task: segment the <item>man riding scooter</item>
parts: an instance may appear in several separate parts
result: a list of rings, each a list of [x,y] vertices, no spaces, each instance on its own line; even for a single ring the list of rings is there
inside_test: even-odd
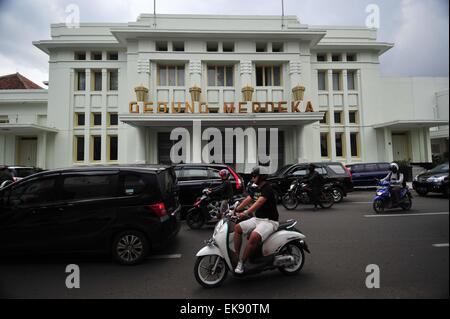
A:
[[[401,191],[404,187],[404,175],[399,171],[399,167],[397,163],[391,163],[390,166],[390,171],[388,175],[383,179],[381,181],[389,182],[391,186],[390,191],[391,189],[391,195],[394,199],[394,204],[397,205],[400,201]]]
[[[238,264],[234,272],[240,274],[244,274],[244,264],[255,250],[260,242],[264,241],[274,232],[278,229],[279,223],[278,224],[279,216],[277,208],[275,195],[271,186],[266,181],[267,175],[263,173],[261,168],[256,167],[251,171],[252,183],[257,184],[257,189],[251,194],[237,207],[236,211],[240,212],[247,206],[253,203],[248,209],[238,214],[238,219],[255,216],[236,225],[235,226],[234,246],[237,258],[239,258]],[[240,258],[241,245],[242,241],[242,235],[247,235],[250,234],[250,237],[242,257]]]
[[[212,189],[209,189],[208,194],[213,197],[217,197],[221,199],[220,213],[217,219],[221,219],[223,215],[228,208],[228,202],[232,199],[233,195],[233,189],[231,183],[229,179],[230,173],[227,169],[222,169],[219,173],[222,183],[218,186]]]

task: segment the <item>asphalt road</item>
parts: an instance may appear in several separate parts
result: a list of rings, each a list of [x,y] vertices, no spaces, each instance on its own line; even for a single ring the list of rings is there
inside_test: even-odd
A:
[[[306,256],[305,266],[300,274],[294,277],[286,277],[277,271],[267,272],[245,279],[236,279],[229,275],[222,287],[212,290],[203,289],[196,282],[193,273],[196,252],[203,246],[203,241],[212,236],[212,227],[196,231],[190,230],[184,223],[177,239],[167,248],[154,254],[142,265],[131,267],[116,265],[108,257],[90,256],[70,256],[21,258],[0,261],[0,297],[15,298],[190,298],[234,298],[289,298],[449,298],[449,215],[449,200],[438,196],[423,198],[415,197],[412,211],[407,216],[401,211],[387,212],[386,216],[373,216],[371,205],[372,191],[360,191],[352,194],[342,203],[327,211],[321,210],[314,212],[310,207],[303,207],[291,213],[279,207],[281,219],[297,219],[300,223],[299,227],[306,235],[312,254]],[[81,289],[67,289],[65,283],[67,275],[64,270],[68,264],[78,264],[81,272]],[[366,267],[371,264],[379,265],[380,272],[380,289],[368,289],[365,284],[367,275]]]

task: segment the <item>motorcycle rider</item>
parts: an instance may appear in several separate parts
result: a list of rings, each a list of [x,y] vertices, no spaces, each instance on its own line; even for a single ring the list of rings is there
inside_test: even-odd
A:
[[[394,199],[394,203],[397,204],[400,202],[400,195],[401,191],[404,186],[404,175],[400,172],[398,163],[391,163],[390,166],[390,171],[387,176],[383,179],[380,181],[385,181],[389,182],[391,186],[390,189],[391,195]]]
[[[218,217],[220,220],[223,214],[228,208],[228,204],[231,199],[232,199],[233,195],[233,189],[231,183],[229,179],[230,173],[227,169],[222,169],[219,173],[222,183],[218,186],[214,188],[208,190],[208,194],[211,196],[217,196],[221,199],[220,212],[220,213]]]
[[[277,208],[275,195],[271,186],[266,180],[268,175],[262,173],[261,167],[255,167],[252,171],[252,183],[258,185],[253,194],[251,194],[237,207],[236,211],[240,212],[248,205],[253,204],[246,210],[238,214],[238,218],[241,219],[253,215],[253,217],[240,223],[235,225],[234,245],[236,256],[239,260],[234,273],[241,274],[244,272],[244,264],[257,247],[260,242],[265,240],[274,232],[278,229],[279,224],[278,222],[279,216]],[[242,236],[250,234],[249,240],[241,259],[240,257],[241,246],[242,240]]]
[[[314,210],[317,210],[318,206],[320,203],[320,192],[323,185],[323,178],[316,170],[317,167],[313,164],[309,164],[308,169],[309,173],[304,177],[303,176],[302,181],[309,184],[311,188],[311,195],[310,193],[312,203],[314,204]]]

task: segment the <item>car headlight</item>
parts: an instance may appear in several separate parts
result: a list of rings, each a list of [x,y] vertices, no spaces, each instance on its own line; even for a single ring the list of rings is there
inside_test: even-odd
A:
[[[440,176],[442,177],[431,177],[427,179],[428,182],[435,183],[442,183],[445,179],[447,177],[443,176]]]

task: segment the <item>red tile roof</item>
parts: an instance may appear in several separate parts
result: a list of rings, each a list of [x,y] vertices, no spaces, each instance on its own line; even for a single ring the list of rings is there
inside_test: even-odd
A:
[[[4,75],[6,76],[0,76],[0,90],[4,90],[25,89],[42,89],[42,87],[41,87],[25,77],[18,73],[14,73],[16,74]]]

